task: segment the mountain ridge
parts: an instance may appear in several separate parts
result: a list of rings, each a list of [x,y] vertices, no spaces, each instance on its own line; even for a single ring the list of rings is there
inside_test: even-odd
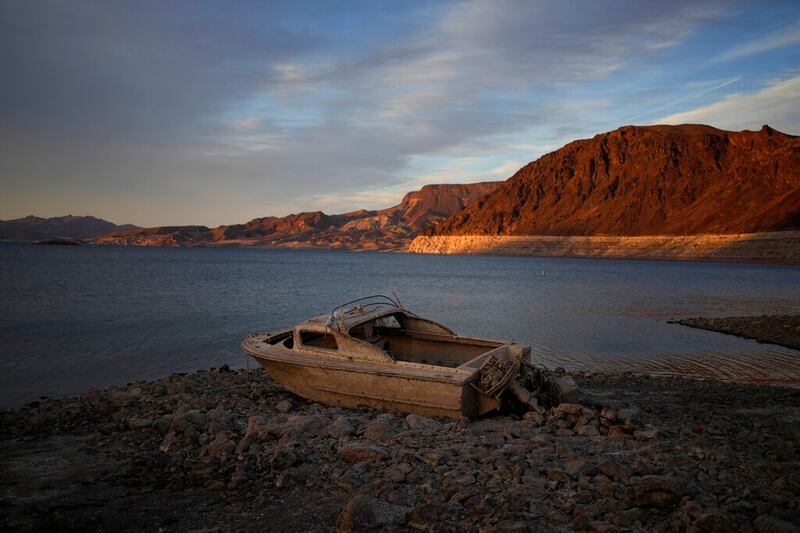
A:
[[[9,220],[0,220],[0,240],[23,241],[34,241],[50,239],[73,239],[82,240],[89,239],[116,231],[134,230],[137,226],[130,224],[119,225],[100,218],[88,215],[84,216],[70,215],[46,218],[33,215]]]
[[[800,138],[782,133],[767,126],[758,131],[731,132],[704,125],[625,126],[587,139],[577,140],[524,166],[494,192],[449,217],[425,235],[448,236],[479,235],[552,235],[567,236],[590,235],[688,235],[708,233],[752,233],[800,228]]]
[[[399,204],[382,210],[359,210],[346,213],[329,215],[319,211],[296,213],[281,217],[272,216],[255,218],[243,224],[224,225],[213,228],[202,226],[177,226],[144,228],[112,233],[94,239],[93,243],[146,246],[212,246],[231,245],[293,248],[314,247],[356,250],[405,250],[416,235],[431,228],[438,222],[500,186],[502,182],[479,182],[468,184],[445,184],[425,185],[420,190],[407,193]]]

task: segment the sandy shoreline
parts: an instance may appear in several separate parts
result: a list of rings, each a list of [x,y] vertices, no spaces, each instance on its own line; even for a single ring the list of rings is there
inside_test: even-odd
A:
[[[394,529],[449,530],[478,528],[523,531],[590,529],[603,531],[694,528],[789,531],[800,524],[800,393],[797,389],[628,375],[576,374],[585,394],[580,405],[566,405],[547,413],[543,420],[504,416],[472,422],[455,422],[361,410],[345,410],[307,402],[283,390],[260,370],[230,371],[224,368],[87,393],[78,398],[48,401],[0,414],[0,514],[3,529],[157,529],[332,530]]]

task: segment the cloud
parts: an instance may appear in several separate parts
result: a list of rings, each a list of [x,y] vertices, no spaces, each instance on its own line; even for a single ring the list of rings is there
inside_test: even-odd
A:
[[[717,102],[691,110],[664,117],[654,123],[672,124],[693,123],[707,123],[724,129],[737,130],[748,129],[752,130],[759,129],[763,124],[767,124],[781,131],[792,134],[800,134],[800,75],[783,80],[778,80],[755,92],[729,94]]]
[[[800,44],[800,19],[778,31],[769,34],[765,36],[733,47],[718,56],[713,60],[716,62],[725,62],[764,53],[776,49],[783,48]]]

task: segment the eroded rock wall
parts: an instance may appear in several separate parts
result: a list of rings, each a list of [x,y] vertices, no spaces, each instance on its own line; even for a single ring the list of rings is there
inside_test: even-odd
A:
[[[417,236],[408,250],[413,253],[510,255],[655,259],[732,261],[800,264],[800,231],[785,231],[743,234],[710,234],[683,236],[664,235],[646,236],[497,236],[475,235],[441,236]]]

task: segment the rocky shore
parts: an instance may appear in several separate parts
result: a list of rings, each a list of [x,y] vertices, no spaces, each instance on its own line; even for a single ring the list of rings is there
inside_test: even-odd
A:
[[[283,390],[263,372],[221,368],[87,393],[78,398],[40,401],[18,410],[0,412],[0,525],[3,530],[337,530],[624,531],[797,531],[800,524],[800,389],[629,375],[574,374],[584,393],[580,404],[563,404],[544,413],[455,421],[330,407],[305,401]]]
[[[715,318],[698,317],[674,321],[674,323],[690,327],[719,332],[755,340],[759,342],[775,344],[795,349],[800,351],[800,315],[764,315],[760,316],[729,317]]]

